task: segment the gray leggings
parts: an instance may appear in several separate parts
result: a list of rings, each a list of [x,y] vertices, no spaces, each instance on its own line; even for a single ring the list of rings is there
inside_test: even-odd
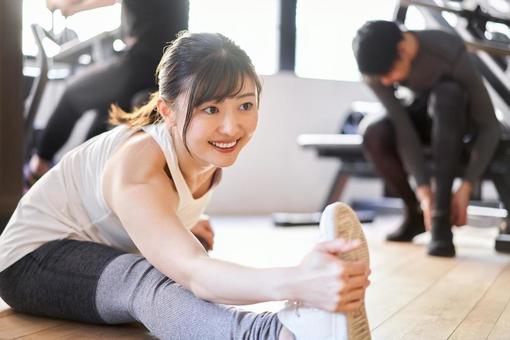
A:
[[[115,324],[139,321],[155,336],[162,339],[277,339],[282,326],[275,313],[258,314],[207,302],[196,297],[190,292],[158,271],[142,256],[124,253],[110,247],[96,243],[70,240],[59,240],[47,243],[0,273],[0,296],[15,310],[25,313],[102,324]]]

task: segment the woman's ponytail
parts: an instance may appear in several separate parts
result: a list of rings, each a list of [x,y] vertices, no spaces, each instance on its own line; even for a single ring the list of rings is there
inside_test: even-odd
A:
[[[159,122],[162,119],[157,110],[157,103],[159,96],[159,92],[157,91],[150,95],[149,101],[145,104],[141,106],[137,107],[130,113],[124,111],[117,105],[112,105],[110,109],[109,119],[109,123],[113,125],[126,125],[132,128],[135,127],[141,127]]]

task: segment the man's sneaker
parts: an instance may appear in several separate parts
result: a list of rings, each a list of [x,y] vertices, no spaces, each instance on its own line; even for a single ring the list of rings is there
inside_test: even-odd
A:
[[[289,304],[278,313],[279,320],[295,335],[297,340],[370,340],[371,336],[364,305],[357,311],[346,314],[340,313],[329,313],[321,310],[309,308],[301,308],[294,304]],[[327,206],[322,215],[320,225],[322,240],[331,240],[337,238],[342,238],[346,240],[359,240],[361,244],[355,250],[339,255],[342,260],[349,261],[363,260],[369,265],[369,257],[367,243],[360,223],[354,211],[344,203],[338,202]]]
[[[450,218],[449,214],[442,214],[436,213],[432,218],[431,239],[428,245],[428,254],[432,256],[449,257],[454,257],[456,253],[454,244],[453,239],[452,227],[450,222]]]
[[[415,212],[407,212],[401,225],[394,231],[386,236],[386,241],[401,242],[411,242],[414,237],[426,231],[423,214],[420,210]]]

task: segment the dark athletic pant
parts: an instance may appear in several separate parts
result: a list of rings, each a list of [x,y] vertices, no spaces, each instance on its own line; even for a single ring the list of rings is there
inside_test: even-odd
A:
[[[82,117],[83,113],[89,110],[96,110],[97,114],[86,136],[87,139],[107,130],[107,121],[110,105],[116,103],[124,110],[131,111],[131,100],[138,92],[148,89],[156,89],[154,77],[156,67],[161,55],[150,58],[146,56],[128,51],[126,53],[115,58],[110,62],[93,65],[80,72],[69,80],[64,91],[43,132],[35,151],[43,160],[52,161],[55,155],[67,141],[77,121]]]
[[[252,340],[259,339],[278,339],[282,326],[275,313],[258,314],[207,302],[196,297],[190,292],[158,271],[142,256],[126,253],[98,243],[70,240],[57,240],[45,244],[0,273],[0,297],[14,309],[23,313],[100,324],[115,324],[139,321],[155,336],[161,339],[195,339],[199,340],[240,339]]]
[[[427,100],[417,100],[408,109],[408,113],[422,143],[430,147],[433,155],[434,171],[433,176],[436,182],[435,201],[434,209],[437,215],[449,222],[451,207],[451,190],[454,178],[458,173],[464,150],[463,139],[468,131],[467,102],[467,95],[460,85],[452,81],[444,81],[435,86]],[[365,153],[375,166],[377,171],[394,194],[403,199],[408,211],[415,211],[418,206],[417,198],[408,181],[408,174],[399,155],[395,131],[389,117],[385,116],[374,118],[366,117],[373,120],[365,125],[363,145]]]

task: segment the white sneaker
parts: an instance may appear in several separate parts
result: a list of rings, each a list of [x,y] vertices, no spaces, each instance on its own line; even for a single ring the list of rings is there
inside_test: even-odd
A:
[[[306,308],[300,308],[295,304],[287,304],[285,308],[278,312],[279,319],[288,330],[294,334],[296,340],[370,340],[371,336],[364,304],[358,311],[346,314],[340,313],[330,313],[318,309]],[[342,238],[348,240],[358,240],[362,243],[359,248],[344,254],[339,255],[341,259],[348,261],[365,260],[369,265],[369,257],[367,243],[360,223],[354,211],[347,205],[341,202],[337,202],[327,206],[322,215],[320,225],[322,240],[329,240],[337,238]]]
[[[321,310],[313,308],[303,308],[291,303],[287,303],[285,308],[278,312],[278,318],[287,329],[292,332],[296,340],[348,340],[347,329],[347,320],[344,314],[331,313]]]

